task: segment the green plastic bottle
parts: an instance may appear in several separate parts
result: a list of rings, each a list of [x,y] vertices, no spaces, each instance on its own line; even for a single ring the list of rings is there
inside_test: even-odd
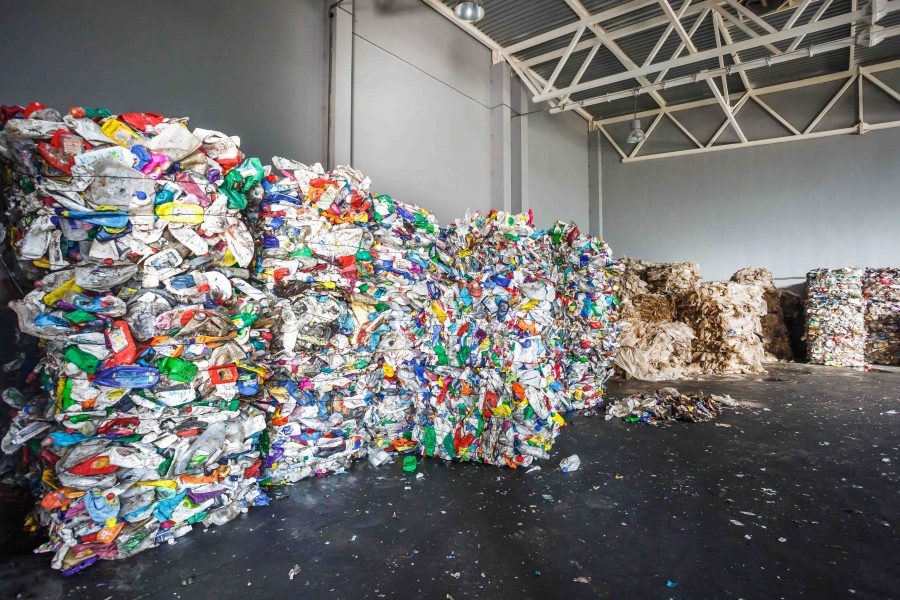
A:
[[[157,361],[157,366],[160,372],[167,376],[170,379],[184,383],[191,383],[196,376],[199,368],[194,364],[188,361],[179,358],[171,357],[165,357]]]
[[[99,369],[100,359],[90,353],[83,350],[77,346],[73,345],[67,348],[63,356],[65,361],[76,365],[82,371],[89,374],[93,374]]]
[[[423,444],[426,456],[433,457],[435,452],[436,444],[436,433],[433,426],[425,426],[424,428],[425,434]]]
[[[438,357],[438,364],[442,366],[446,366],[449,361],[446,351],[442,344],[438,343],[434,348],[435,353]]]

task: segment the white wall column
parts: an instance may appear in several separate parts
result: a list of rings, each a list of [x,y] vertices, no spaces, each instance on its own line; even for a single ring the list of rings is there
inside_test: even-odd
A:
[[[329,82],[327,157],[328,168],[332,168],[338,165],[351,165],[353,161],[352,150],[352,110],[353,68],[353,0],[347,0],[332,8],[328,16],[330,23],[330,60],[327,61]]]
[[[602,212],[603,204],[602,181],[602,149],[601,132],[598,130],[588,132],[588,199],[589,233],[594,236],[602,236],[603,228]]]
[[[509,65],[503,62],[492,65],[490,81],[491,93],[491,207],[498,210],[513,211],[512,190],[512,144],[511,75]]]
[[[523,212],[528,210],[528,142],[528,92],[519,80],[513,80],[511,93],[512,107],[511,125],[512,189],[512,212]]]

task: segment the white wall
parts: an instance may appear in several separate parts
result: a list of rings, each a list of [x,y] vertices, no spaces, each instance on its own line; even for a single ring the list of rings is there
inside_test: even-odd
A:
[[[539,228],[549,228],[556,220],[575,221],[583,232],[587,233],[589,229],[588,178],[588,133],[585,119],[571,112],[560,114],[539,113],[527,116],[528,126],[528,183],[526,200],[523,204],[523,210],[533,209],[535,226]]]
[[[443,225],[465,214],[466,209],[490,210],[503,204],[492,196],[491,117],[491,51],[419,0],[354,0],[353,117],[352,152],[354,165],[374,179],[373,189],[405,202],[418,204],[433,211]],[[536,227],[549,227],[556,219],[575,220],[584,231],[588,231],[588,123],[574,115],[551,115],[543,111],[520,118],[514,109],[512,119],[527,119],[527,139],[523,210],[534,209]],[[538,108],[527,103],[521,110],[527,112]]]
[[[758,266],[770,269],[776,277],[801,280],[809,269],[822,266],[900,266],[900,129],[873,131],[864,136],[848,135],[624,164],[607,142],[603,149],[603,233],[618,256],[624,254],[656,261],[697,261],[705,279],[725,279],[741,267]],[[785,117],[802,123],[790,113],[822,106],[828,99],[810,98],[802,90],[785,105]],[[867,105],[866,118],[871,122],[886,120],[882,110],[897,110],[887,104]],[[854,120],[853,93],[849,105],[836,114],[834,126],[847,126],[840,121]],[[743,130],[765,124],[749,119],[741,122]],[[709,126],[716,128],[722,118],[718,114]],[[798,282],[786,280],[782,285]]]
[[[0,51],[5,58],[0,85],[0,104],[26,104],[35,100],[65,112],[70,106],[106,107],[115,112],[155,112],[170,116],[191,116],[191,124],[241,136],[243,150],[268,162],[274,153],[313,163],[324,159],[325,48],[326,30],[325,5],[321,0],[268,0],[259,3],[240,0],[116,0],[69,0],[65,2],[0,0]]]
[[[491,205],[490,82],[490,52],[453,24],[419,1],[388,3],[389,9],[377,8],[384,3],[373,0],[358,0],[354,3],[353,164],[373,179],[375,191],[388,194],[398,200],[420,205],[434,212],[443,225],[463,215],[467,208],[489,210]]]

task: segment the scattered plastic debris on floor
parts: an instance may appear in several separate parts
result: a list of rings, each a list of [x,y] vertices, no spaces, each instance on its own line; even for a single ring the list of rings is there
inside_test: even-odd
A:
[[[26,385],[2,395],[15,413],[2,450],[21,456],[20,470],[39,500],[28,527],[46,529],[53,567],[72,575],[99,560],[124,558],[187,534],[197,526],[219,525],[286,492],[282,484],[342,470],[367,454],[371,464],[386,464],[399,454],[404,471],[415,471],[419,455],[516,467],[547,458],[567,410],[599,406],[617,348],[618,281],[623,269],[602,240],[582,235],[574,225],[558,223],[550,231],[534,230],[530,215],[470,214],[443,229],[427,210],[370,192],[371,180],[347,166],[327,171],[276,156],[271,167],[241,151],[239,138],[150,113],[111,114],[109,110],[74,108],[65,115],[37,104],[3,108],[0,149],[3,165],[3,215],[10,237],[3,260],[24,292],[14,306],[22,331],[41,340],[41,356]]]
[[[607,419],[620,418],[627,422],[640,422],[655,425],[676,421],[699,423],[709,421],[718,417],[724,407],[734,407],[738,403],[729,396],[712,395],[701,392],[696,394],[682,394],[676,388],[666,387],[658,390],[653,394],[634,394],[612,402],[607,408]]]

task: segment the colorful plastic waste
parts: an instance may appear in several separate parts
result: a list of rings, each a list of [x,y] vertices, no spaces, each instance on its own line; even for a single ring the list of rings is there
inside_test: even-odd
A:
[[[346,469],[365,455],[376,467],[395,460],[411,471],[421,456],[519,467],[547,457],[568,410],[599,405],[617,348],[618,286],[622,268],[601,240],[582,235],[575,226],[559,223],[548,232],[533,229],[530,215],[471,214],[442,229],[428,210],[370,192],[371,180],[349,167],[322,169],[275,156],[271,167],[241,153],[239,138],[189,125],[187,119],[76,106],[65,114],[38,105],[4,107],[0,135],[3,183],[2,216],[9,233],[12,265],[25,297],[13,303],[22,333],[41,339],[43,351],[27,378],[34,386],[8,389],[2,395],[14,414],[2,451],[19,455],[38,502],[28,527],[46,529],[54,567],[73,575],[98,560],[123,558],[189,533],[195,525],[222,525],[255,505],[286,494],[279,485]]]
[[[865,347],[865,361],[870,364],[889,365],[896,366],[900,365],[900,268],[875,268],[866,270],[863,288],[863,294],[865,301],[865,313],[864,317],[866,334]]]
[[[701,392],[696,394],[684,394],[671,387],[658,389],[654,394],[634,394],[610,403],[607,408],[607,419],[620,418],[627,422],[639,422],[657,425],[672,421],[703,422],[715,419],[722,411],[723,407],[734,407],[738,403],[729,396],[712,395]]]
[[[863,280],[866,272],[857,266],[840,269],[814,269],[807,274],[806,337],[809,363],[860,368],[865,365],[865,344],[866,340],[865,321],[865,301],[863,297]]]
[[[34,289],[12,304],[23,331],[42,340],[44,353],[31,377],[41,388],[21,406],[3,445],[4,452],[20,452],[31,469],[30,479],[39,501],[28,526],[46,528],[49,540],[37,550],[54,554],[52,565],[70,576],[100,559],[124,558],[187,534],[196,525],[224,524],[251,506],[269,503],[259,488],[267,428],[259,382],[267,372],[255,359],[267,356],[266,332],[251,327],[264,307],[263,297],[246,282],[254,245],[242,213],[228,201],[250,189],[224,189],[227,164],[216,163],[204,149],[204,139],[187,129],[186,120],[136,114],[115,116],[103,109],[73,109],[65,116],[46,108],[5,122],[0,138],[4,170],[4,219],[9,227],[17,275]],[[241,180],[253,181],[256,174],[241,172]]]

